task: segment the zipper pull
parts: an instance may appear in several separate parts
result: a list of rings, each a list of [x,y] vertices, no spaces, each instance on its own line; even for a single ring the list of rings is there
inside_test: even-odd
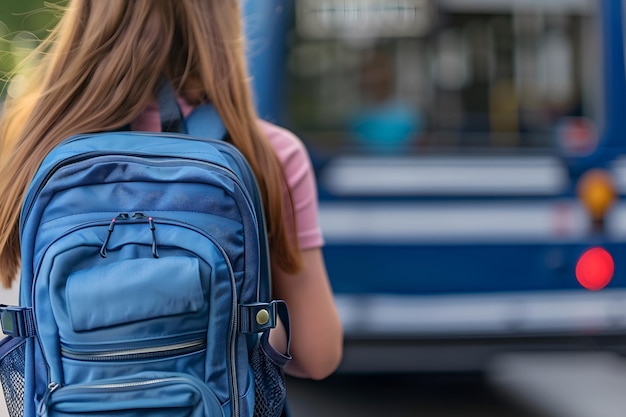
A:
[[[109,224],[108,231],[107,235],[103,244],[100,251],[100,255],[103,259],[107,257],[107,246],[109,242],[110,238],[112,234],[117,221],[122,220],[128,220],[130,216],[126,213],[121,213],[116,216],[116,217],[112,219],[111,223]]]
[[[154,258],[159,258],[159,254],[158,254],[156,237],[155,228],[154,222],[152,217],[149,217],[148,220],[152,236],[152,253]]]
[[[46,391],[39,404],[37,415],[41,417],[45,416],[47,413],[47,407],[50,397],[54,391],[61,387],[60,383],[52,382],[48,384],[47,392]]]
[[[159,258],[156,237],[154,221],[153,217],[145,215],[144,213],[137,212],[132,215],[132,219],[144,219],[148,221],[149,227],[151,231],[152,239],[152,253],[154,258]]]

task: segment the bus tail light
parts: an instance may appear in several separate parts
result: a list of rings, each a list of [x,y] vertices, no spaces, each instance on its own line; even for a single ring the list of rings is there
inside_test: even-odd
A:
[[[596,291],[603,289],[609,284],[614,274],[614,263],[612,255],[606,250],[600,247],[593,247],[584,252],[578,260],[576,267],[576,276],[579,283],[585,288],[589,290]]]

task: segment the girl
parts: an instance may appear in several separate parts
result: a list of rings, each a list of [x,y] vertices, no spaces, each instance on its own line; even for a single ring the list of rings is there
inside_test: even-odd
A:
[[[321,252],[322,239],[317,222],[317,205],[313,173],[307,153],[301,142],[289,132],[257,119],[248,84],[239,0],[70,0],[59,24],[24,66],[27,82],[21,95],[5,102],[0,128],[2,143],[0,161],[0,276],[5,287],[9,287],[19,268],[19,211],[28,185],[37,167],[52,148],[71,135],[112,130],[128,125],[137,130],[160,130],[154,93],[164,73],[178,92],[182,111],[187,114],[198,104],[209,100],[215,106],[230,134],[232,143],[247,157],[259,183],[268,220],[272,265],[274,296],[288,302],[292,323],[292,359],[285,371],[294,376],[317,379],[325,378],[337,368],[342,352],[342,332]],[[277,329],[271,334],[271,343],[278,349],[284,348],[284,333]]]

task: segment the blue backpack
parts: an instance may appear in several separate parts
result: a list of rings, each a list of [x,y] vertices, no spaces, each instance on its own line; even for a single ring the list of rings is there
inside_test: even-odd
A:
[[[118,131],[81,135],[67,139],[47,156],[36,173],[23,204],[20,225],[22,263],[19,307],[0,306],[3,331],[8,335],[0,344],[0,377],[10,417],[139,416],[239,417],[280,415],[284,407],[285,392],[282,368],[290,357],[272,350],[268,342],[269,329],[274,327],[279,316],[289,328],[285,303],[270,298],[270,266],[261,200],[253,174],[243,156],[222,138],[227,134],[214,108],[199,106],[187,120],[181,120],[170,86],[162,89],[159,98],[164,133]]]

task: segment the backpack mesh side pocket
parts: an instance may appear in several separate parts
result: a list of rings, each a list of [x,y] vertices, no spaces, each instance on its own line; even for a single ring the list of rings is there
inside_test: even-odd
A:
[[[286,398],[286,386],[283,368],[291,358],[281,354],[273,349],[269,343],[269,332],[265,332],[259,340],[252,353],[251,360],[251,365],[254,373],[255,393],[255,402],[254,417],[280,417],[285,406]]]
[[[9,417],[22,417],[24,413],[25,368],[25,354],[26,340],[17,338],[7,337],[0,341],[0,380]]]

